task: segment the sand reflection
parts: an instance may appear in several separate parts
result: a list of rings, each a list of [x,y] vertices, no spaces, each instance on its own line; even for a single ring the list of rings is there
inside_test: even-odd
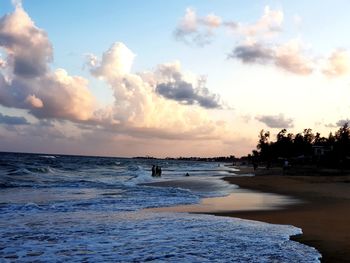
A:
[[[198,204],[177,206],[173,207],[167,207],[147,209],[147,211],[160,212],[183,212],[206,213],[222,212],[235,211],[246,211],[269,210],[273,210],[280,209],[285,206],[298,203],[300,201],[294,198],[289,197],[275,194],[256,192],[248,190],[241,189],[237,189],[235,192],[223,197],[205,198]]]

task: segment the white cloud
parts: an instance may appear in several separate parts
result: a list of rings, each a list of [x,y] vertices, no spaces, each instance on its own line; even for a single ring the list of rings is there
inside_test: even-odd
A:
[[[91,66],[91,73],[96,76],[103,76],[110,79],[127,74],[131,71],[132,64],[135,57],[135,54],[128,49],[123,43],[117,42],[112,45],[110,49],[103,54],[102,58],[100,63],[98,65],[98,60],[96,56],[90,55],[89,61]]]
[[[209,28],[217,28],[222,25],[222,21],[221,17],[218,16],[214,14],[210,14],[206,16],[205,17],[200,19],[199,22],[204,25],[208,27]]]
[[[222,18],[214,14],[210,14],[204,17],[198,17],[194,9],[190,8],[187,8],[184,16],[180,20],[174,32],[174,35],[177,40],[183,41],[186,43],[191,44],[193,43],[199,46],[203,46],[209,44],[213,35],[213,30],[216,29],[222,25]]]
[[[155,71],[136,74],[130,72],[133,59],[133,53],[123,43],[115,43],[102,56],[101,60],[96,59],[94,65],[89,69],[94,76],[105,80],[113,91],[114,97],[114,101],[113,105],[100,110],[95,116],[96,121],[102,124],[116,124],[115,129],[119,130],[123,129],[137,135],[150,133],[159,137],[162,133],[165,137],[169,138],[179,134],[195,137],[200,137],[209,133],[215,134],[217,129],[214,124],[208,117],[205,111],[198,107],[182,105],[172,98],[172,100],[165,98],[157,93],[157,87],[163,83],[176,83],[185,82],[192,86],[189,88],[194,92],[193,79],[199,80],[193,77],[193,74],[186,74],[181,71],[181,66],[179,62],[163,64],[159,65]],[[201,94],[197,91],[195,99],[203,105],[207,102],[197,100],[207,98],[212,99],[208,94]]]
[[[312,73],[314,69],[314,64],[313,60],[305,55],[302,46],[300,42],[296,40],[292,40],[285,44],[278,46],[275,50],[275,57],[274,61],[275,65],[284,69],[290,72],[301,75],[308,75]]]
[[[283,12],[280,10],[272,10],[269,6],[265,6],[263,16],[253,24],[246,24],[235,21],[224,21],[221,17],[214,14],[209,14],[203,17],[198,17],[195,10],[191,8],[187,8],[184,15],[178,24],[174,32],[176,39],[189,43],[194,43],[200,46],[203,46],[210,43],[215,29],[216,30],[223,25],[246,39],[255,40],[258,38],[264,38],[273,36],[282,31],[282,27],[284,16]]]
[[[322,72],[327,76],[330,77],[336,77],[345,75],[349,73],[350,65],[350,59],[349,54],[346,50],[340,49],[336,49],[338,50],[333,51],[331,55],[328,58],[325,66]]]
[[[238,26],[233,28],[238,33],[246,37],[255,39],[258,37],[270,37],[281,31],[284,17],[283,11],[279,10],[273,10],[267,5],[264,9],[264,13],[260,19],[254,23],[250,24],[246,24],[238,23]]]

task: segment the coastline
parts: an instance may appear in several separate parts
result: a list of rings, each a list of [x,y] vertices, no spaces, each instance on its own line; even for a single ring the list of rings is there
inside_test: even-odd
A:
[[[266,211],[239,211],[221,212],[209,213],[218,216],[227,216],[266,222],[276,224],[286,224],[295,226],[301,228],[304,234],[292,237],[291,239],[316,248],[322,255],[321,262],[350,262],[350,175],[322,176],[298,176],[282,175],[282,170],[279,171],[279,176],[277,170],[268,175],[268,170],[258,170],[255,177],[225,177],[224,180],[232,184],[234,184],[246,189],[291,196],[304,201],[300,203],[289,205],[279,210]],[[253,172],[247,168],[241,173]]]
[[[321,262],[350,262],[350,175],[309,175],[305,172],[302,176],[294,175],[283,175],[282,169],[276,168],[268,170],[264,169],[253,170],[252,168],[246,167],[235,173],[235,175],[222,178],[226,182],[240,187],[230,195],[218,198],[214,197],[202,199],[200,204],[146,209],[151,211],[164,212],[180,212],[204,214],[239,218],[277,224],[292,225],[302,229],[304,234],[290,237],[293,240],[315,248],[322,254]],[[150,185],[159,187],[170,186],[192,188],[188,182],[179,180],[174,185],[173,181],[152,183]],[[246,197],[255,195],[259,198],[250,202]],[[271,205],[271,200],[277,203]],[[200,189],[203,185],[197,185]],[[260,198],[262,202],[256,202]],[[255,176],[247,176],[255,174]]]

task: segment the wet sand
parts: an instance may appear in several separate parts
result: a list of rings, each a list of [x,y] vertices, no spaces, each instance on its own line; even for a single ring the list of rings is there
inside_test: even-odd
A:
[[[305,201],[297,204],[287,206],[280,210],[260,211],[241,211],[219,212],[209,213],[221,216],[229,216],[278,224],[286,224],[293,225],[302,229],[304,234],[292,238],[294,240],[312,246],[318,249],[322,255],[322,262],[350,262],[350,175],[336,176],[305,176],[259,175],[254,177],[229,177],[225,178],[226,181],[238,185],[243,188],[291,196]]]
[[[210,214],[220,216],[227,216],[278,224],[287,224],[302,228],[303,234],[291,238],[294,240],[316,248],[322,255],[322,262],[350,262],[350,175],[333,176],[315,175],[310,176],[284,175],[282,170],[277,168],[269,170],[259,169],[255,172],[250,168],[241,168],[240,176],[225,177],[225,181],[241,187],[228,196],[224,197],[202,199],[200,204],[151,209],[159,211],[185,212]],[[198,181],[184,181],[155,183],[154,186],[174,186],[178,187],[199,189],[213,182],[203,182],[198,185]],[[253,173],[257,176],[242,176]]]
[[[303,201],[288,196],[270,193],[263,193],[263,192],[239,188],[236,186],[229,189],[229,194],[224,196],[216,197],[202,198],[198,204],[181,205],[169,207],[162,207],[146,209],[146,211],[161,212],[173,212],[196,213],[203,213],[207,214],[231,212],[234,211],[239,212],[248,211],[252,211],[280,210],[287,206],[297,204]],[[222,190],[222,185],[226,186],[227,184],[218,178],[211,180],[203,181],[197,178],[194,179],[186,180],[175,180],[151,183],[146,184],[150,186],[167,187],[178,187],[191,190],[193,192],[206,192],[209,190]]]

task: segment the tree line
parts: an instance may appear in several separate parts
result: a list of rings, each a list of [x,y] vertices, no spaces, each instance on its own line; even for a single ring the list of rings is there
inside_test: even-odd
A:
[[[350,168],[350,128],[348,123],[346,123],[334,133],[330,133],[327,137],[323,137],[319,132],[313,133],[312,129],[305,129],[301,132],[296,134],[290,133],[285,129],[283,129],[277,134],[275,142],[271,140],[271,135],[269,131],[261,130],[259,135],[259,139],[256,150],[254,150],[252,155],[253,161],[266,163],[267,167],[282,160],[287,160],[294,163],[303,164],[315,164],[327,167],[345,167]]]

